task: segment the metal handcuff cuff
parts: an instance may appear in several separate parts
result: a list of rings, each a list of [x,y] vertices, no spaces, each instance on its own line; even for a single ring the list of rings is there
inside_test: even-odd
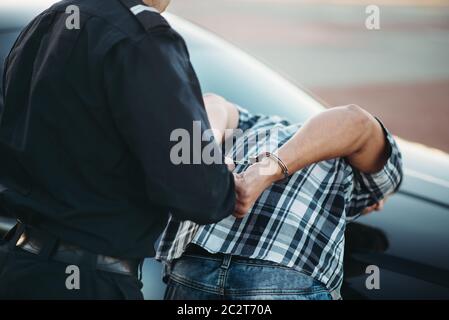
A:
[[[248,161],[234,161],[235,166],[236,165],[251,165],[256,163],[261,162],[262,159],[266,158],[270,158],[276,161],[279,166],[281,169],[284,176],[284,179],[281,181],[285,181],[290,175],[288,168],[284,162],[278,156],[273,153],[267,151],[255,156],[251,156]]]

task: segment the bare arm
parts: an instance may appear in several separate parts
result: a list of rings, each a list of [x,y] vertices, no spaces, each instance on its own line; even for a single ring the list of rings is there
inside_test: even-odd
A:
[[[378,171],[385,165],[388,155],[384,132],[378,121],[371,115],[360,107],[353,105],[334,108],[321,113],[307,121],[304,125],[284,146],[279,149],[279,156],[287,165],[291,172],[295,172],[312,163],[339,157],[345,157],[354,168],[366,173],[373,173]]]
[[[371,115],[359,107],[352,105],[330,109],[321,113],[307,121],[289,141],[279,149],[278,155],[286,164],[291,174],[313,163],[334,158],[345,157],[353,167],[362,172],[369,173],[377,172],[385,165],[389,154],[384,132],[378,121]],[[276,181],[282,179],[283,175],[277,163],[270,159],[265,159],[261,162],[250,167],[245,173],[236,176],[237,196],[238,201],[235,215],[240,217],[245,215],[263,191]],[[267,165],[273,169],[267,171]],[[268,172],[273,174],[260,174]],[[264,171],[260,170],[263,165]]]
[[[220,145],[226,137],[226,129],[236,129],[238,125],[239,114],[237,109],[235,105],[225,100],[224,98],[214,94],[205,94],[203,98],[205,105],[208,117],[211,127],[214,131],[215,139]]]

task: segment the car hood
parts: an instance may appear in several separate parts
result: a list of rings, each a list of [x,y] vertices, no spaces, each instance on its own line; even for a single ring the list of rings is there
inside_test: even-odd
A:
[[[403,156],[404,170],[404,180],[400,190],[402,192],[423,200],[430,201],[449,208],[449,154],[439,150],[422,145],[422,144],[410,142],[397,137],[398,144],[401,150]]]

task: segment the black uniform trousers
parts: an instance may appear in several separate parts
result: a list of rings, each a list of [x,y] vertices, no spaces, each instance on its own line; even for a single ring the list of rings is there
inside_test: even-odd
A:
[[[96,270],[94,263],[86,262],[77,266],[79,271],[79,286],[68,277],[75,275],[68,264],[52,260],[51,253],[51,248],[44,248],[38,256],[15,246],[16,239],[9,239],[0,243],[0,300],[11,299],[29,300],[40,299],[75,300],[90,300],[94,299],[109,300],[142,300],[143,296],[141,291],[142,283],[137,277]]]

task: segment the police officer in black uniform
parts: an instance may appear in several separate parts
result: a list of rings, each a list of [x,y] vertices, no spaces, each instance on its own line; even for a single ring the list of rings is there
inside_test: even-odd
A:
[[[192,133],[193,121],[201,121],[203,131],[209,128],[199,83],[190,62],[185,42],[160,14],[170,0],[65,0],[57,3],[34,19],[22,32],[5,62],[3,95],[4,107],[0,115],[0,182],[1,187],[0,207],[18,218],[18,224],[8,235],[0,250],[0,298],[117,299],[142,299],[138,268],[143,258],[154,256],[154,244],[164,227],[170,213],[179,219],[194,221],[201,224],[214,223],[232,214],[235,203],[234,179],[224,164],[174,165],[170,158],[170,150],[177,142],[169,138],[174,129],[183,128]],[[68,28],[66,8],[74,4],[80,13],[79,28]],[[79,283],[74,279],[79,270]],[[201,142],[203,149],[208,142]]]

